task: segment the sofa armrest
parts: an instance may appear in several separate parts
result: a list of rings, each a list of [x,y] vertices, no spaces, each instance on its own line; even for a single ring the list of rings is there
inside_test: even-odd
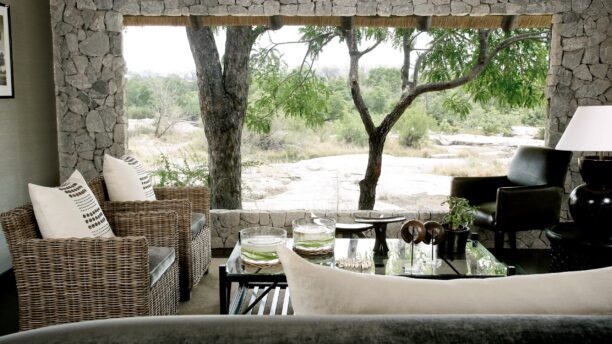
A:
[[[153,211],[149,212],[116,212],[114,215],[114,225],[113,230],[116,235],[121,237],[132,236],[144,236],[147,240],[149,246],[166,247],[173,247],[178,253],[178,214],[174,211]]]
[[[496,223],[499,228],[510,230],[542,229],[557,224],[559,221],[561,205],[563,200],[563,188],[554,186],[520,186],[518,187],[504,187],[499,189],[497,195],[497,200]]]
[[[54,324],[104,318],[148,315],[149,309],[149,296],[148,247],[145,237],[132,237],[118,238],[107,238],[35,239],[30,239],[18,244],[13,255],[13,261],[17,284],[19,303],[20,330],[25,330]]]
[[[490,177],[453,177],[451,184],[451,190],[450,195],[452,196],[465,198],[473,205],[483,204],[482,203],[495,201],[498,188],[512,185],[506,176],[494,176]]]
[[[210,193],[208,188],[204,187],[156,187],[154,191],[157,199],[162,200],[185,199],[189,200],[191,203],[192,211],[195,212],[202,213],[208,216],[210,207]]]

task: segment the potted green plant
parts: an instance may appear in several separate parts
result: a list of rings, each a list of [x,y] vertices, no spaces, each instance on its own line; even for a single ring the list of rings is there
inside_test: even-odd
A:
[[[465,253],[465,249],[470,229],[475,219],[475,212],[476,208],[470,205],[468,200],[464,198],[449,196],[450,197],[441,204],[444,205],[448,205],[449,209],[448,213],[443,218],[443,226],[445,229],[445,240],[441,247],[444,253],[457,254]]]

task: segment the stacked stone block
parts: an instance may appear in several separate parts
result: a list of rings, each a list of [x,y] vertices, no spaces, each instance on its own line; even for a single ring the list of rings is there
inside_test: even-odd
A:
[[[103,154],[121,155],[125,150],[126,143],[127,123],[124,113],[124,84],[125,64],[122,56],[121,33],[123,26],[121,13],[111,11],[113,5],[112,1],[74,0],[51,0],[51,10],[54,45],[54,60],[56,103],[56,112],[58,124],[58,146],[62,181],[76,168],[87,178],[96,177],[101,170]]]

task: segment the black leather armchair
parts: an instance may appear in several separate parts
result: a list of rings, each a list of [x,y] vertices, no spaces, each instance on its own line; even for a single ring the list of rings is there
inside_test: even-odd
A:
[[[564,183],[572,153],[543,147],[520,146],[508,167],[508,172],[507,176],[483,177],[457,177],[452,180],[451,189],[451,196],[467,198],[470,204],[477,207],[475,226],[495,231],[495,249],[498,253],[504,246],[504,233],[508,232],[511,249],[516,249],[516,232],[525,230],[542,229],[557,224],[560,216],[560,211],[564,193]]]

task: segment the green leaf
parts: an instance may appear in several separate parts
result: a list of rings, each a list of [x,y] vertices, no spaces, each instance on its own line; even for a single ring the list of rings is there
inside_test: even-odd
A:
[[[454,93],[443,100],[443,106],[447,111],[456,113],[459,118],[463,120],[471,113],[472,107],[468,99],[459,95],[458,93]]]
[[[475,102],[484,103],[494,100],[501,106],[513,107],[518,106],[530,108],[538,106],[544,101],[544,89],[548,66],[548,44],[544,41],[549,33],[549,29],[522,29],[515,30],[510,34],[505,33],[501,30],[493,30],[489,38],[489,45],[492,49],[502,41],[514,35],[529,33],[539,33],[543,40],[522,40],[499,52],[481,73],[475,79],[463,87],[471,96]],[[478,30],[455,30],[451,31],[438,29],[431,31],[432,39],[437,42],[422,64],[422,76],[426,81],[439,82],[457,78],[466,74],[474,65],[478,56]]]

